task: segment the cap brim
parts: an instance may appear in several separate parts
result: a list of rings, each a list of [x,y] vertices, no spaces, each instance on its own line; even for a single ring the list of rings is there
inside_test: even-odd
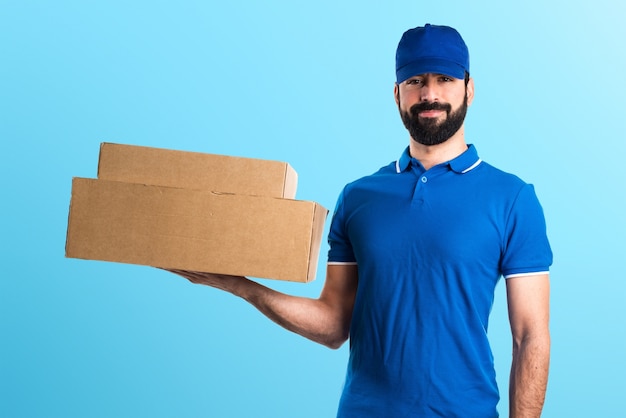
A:
[[[397,83],[401,83],[411,77],[429,73],[440,74],[459,79],[464,79],[466,71],[464,67],[457,63],[450,61],[438,59],[426,59],[411,63],[404,66],[396,71]]]

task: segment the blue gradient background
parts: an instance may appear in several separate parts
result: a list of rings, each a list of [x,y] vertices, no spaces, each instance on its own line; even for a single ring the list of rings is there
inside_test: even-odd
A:
[[[484,160],[534,183],[545,210],[555,257],[552,273],[552,314],[553,356],[544,417],[624,417],[626,362],[626,283],[622,269],[626,256],[625,141],[623,134],[626,96],[623,7],[616,1],[436,2],[400,1],[175,1],[0,1],[0,180],[2,185],[0,309],[0,417],[334,417],[345,371],[347,345],[333,352],[279,328],[241,300],[213,289],[195,286],[169,273],[146,267],[63,258],[72,176],[95,177],[101,141],[288,161],[299,173],[298,199],[315,200],[331,210],[342,185],[396,159],[409,140],[393,103],[394,52],[402,31],[427,22],[458,27],[470,48],[477,97],[468,114],[466,134]],[[506,417],[510,342],[503,287],[499,285],[490,330],[503,400],[499,410]],[[266,285],[293,294],[315,297],[321,290],[327,246],[323,243],[317,280],[309,284],[262,281]]]

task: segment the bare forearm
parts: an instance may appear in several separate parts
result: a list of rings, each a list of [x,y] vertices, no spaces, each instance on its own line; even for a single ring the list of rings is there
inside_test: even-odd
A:
[[[261,285],[253,281],[243,278],[232,284],[231,293],[241,297],[257,308],[260,312],[279,325],[288,330],[331,348],[338,348],[347,338],[349,324],[343,323],[342,319],[336,315],[337,310],[321,299],[313,299],[295,296],[287,295]]]
[[[548,376],[550,351],[550,343],[549,334],[533,338],[527,338],[514,345],[512,366],[511,370],[509,394],[510,399],[509,410],[509,418],[537,418],[541,416],[544,402]]]
[[[338,280],[327,280],[322,294],[318,299],[314,299],[287,295],[276,291],[244,277],[202,273],[176,270],[169,270],[186,278],[194,283],[206,285],[226,291],[247,301],[270,319],[286,329],[331,348],[338,348],[348,338],[349,324],[356,285],[356,275],[343,277]]]

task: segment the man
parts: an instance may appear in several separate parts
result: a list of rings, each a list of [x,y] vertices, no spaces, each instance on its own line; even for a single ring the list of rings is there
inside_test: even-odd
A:
[[[346,380],[338,412],[339,417],[496,417],[499,398],[492,356],[486,334],[496,284],[502,275],[506,278],[508,307],[513,339],[513,359],[510,378],[510,417],[540,417],[547,381],[550,340],[548,326],[549,285],[548,270],[552,260],[542,210],[532,186],[479,160],[475,147],[464,142],[464,115],[474,96],[474,82],[469,76],[469,53],[458,31],[446,26],[427,25],[405,31],[397,48],[395,98],[402,119],[410,135],[410,144],[398,160],[346,186],[338,200],[329,232],[330,247],[326,280],[318,300],[284,295],[245,278],[176,271],[193,282],[220,288],[242,297],[283,327],[335,349],[350,337],[350,356]]]

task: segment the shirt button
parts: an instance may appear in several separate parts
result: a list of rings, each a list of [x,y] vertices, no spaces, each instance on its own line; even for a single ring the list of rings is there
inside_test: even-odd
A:
[[[422,183],[426,183],[428,180],[426,176],[425,176],[421,177],[421,179]]]

